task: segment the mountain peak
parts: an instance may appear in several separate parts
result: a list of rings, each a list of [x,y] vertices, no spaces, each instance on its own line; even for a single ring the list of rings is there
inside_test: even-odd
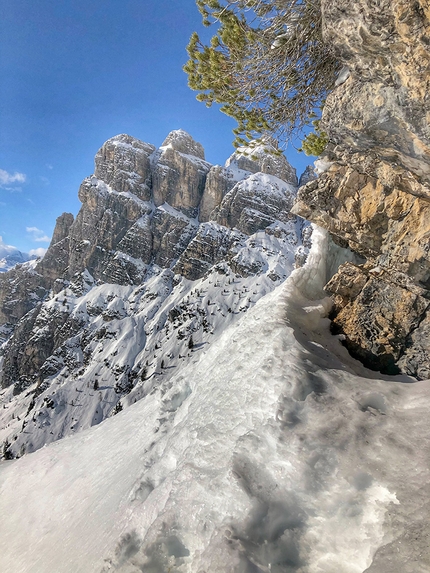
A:
[[[249,146],[239,147],[227,160],[225,166],[230,167],[237,168],[254,173],[261,172],[272,175],[274,175],[291,184],[297,187],[297,181],[296,170],[290,164],[284,155],[278,153],[275,140],[268,140],[262,143],[251,142]]]
[[[194,156],[204,160],[205,158],[204,148],[200,143],[195,141],[192,136],[182,129],[181,129],[171,131],[163,142],[162,147],[166,147],[169,146],[179,152],[185,154]]]

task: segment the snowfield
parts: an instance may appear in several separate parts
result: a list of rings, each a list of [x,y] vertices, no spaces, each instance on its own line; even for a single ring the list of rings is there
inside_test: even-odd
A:
[[[430,571],[429,483],[430,429],[428,422],[430,381],[417,382],[406,377],[390,377],[371,372],[350,357],[338,339],[329,334],[330,302],[321,290],[342,252],[329,249],[326,234],[316,227],[307,263],[235,320],[226,313],[224,329],[209,343],[190,349],[191,359],[157,385],[153,383],[147,396],[102,423],[15,460],[0,464],[0,571],[10,573],[174,573],[422,573]],[[101,306],[107,298],[100,292]]]

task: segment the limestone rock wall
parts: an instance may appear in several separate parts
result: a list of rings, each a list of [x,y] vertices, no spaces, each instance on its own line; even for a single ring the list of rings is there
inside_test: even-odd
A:
[[[151,196],[152,176],[150,158],[155,151],[155,147],[151,144],[145,143],[124,133],[108,140],[97,153],[95,159],[95,177],[103,181],[118,192],[128,192],[132,193],[142,200],[150,200]]]
[[[340,59],[349,69],[349,77],[334,90],[327,99],[323,114],[323,126],[329,136],[329,144],[323,158],[329,168],[317,180],[311,181],[300,189],[294,212],[322,226],[365,258],[367,262],[360,267],[343,266],[326,287],[334,297],[333,323],[335,331],[345,334],[345,343],[351,352],[373,368],[389,372],[402,371],[422,379],[429,376],[430,341],[428,334],[430,287],[430,75],[430,27],[428,2],[397,0],[359,0],[355,2],[322,0],[325,38],[336,47]]]

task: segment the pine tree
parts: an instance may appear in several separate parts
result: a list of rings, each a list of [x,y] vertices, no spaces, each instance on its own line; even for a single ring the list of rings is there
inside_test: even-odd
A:
[[[112,415],[116,415],[117,414],[123,410],[123,407],[121,401],[118,401],[118,402],[115,407],[112,413]]]
[[[189,59],[184,68],[188,76],[189,87],[199,92],[197,98],[209,107],[214,103],[221,104],[221,111],[234,118],[238,125],[234,130],[236,147],[243,145],[267,132],[273,133],[278,137],[288,137],[310,122],[319,106],[333,86],[340,66],[333,53],[332,46],[324,42],[322,34],[321,0],[196,0],[205,26],[216,25],[216,32],[207,46],[201,41],[198,34],[194,32],[187,47]]]
[[[11,445],[7,438],[3,441],[2,454],[3,459],[8,460],[12,460],[14,457],[13,453],[11,450]]]
[[[194,347],[194,343],[193,338],[191,335],[188,342],[188,348],[192,350]]]

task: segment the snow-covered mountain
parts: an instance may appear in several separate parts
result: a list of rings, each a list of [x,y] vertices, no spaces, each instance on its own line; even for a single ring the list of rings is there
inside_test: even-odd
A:
[[[4,244],[0,236],[0,273],[6,272],[13,268],[17,264],[21,264],[31,260],[33,260],[37,257],[32,257],[26,253],[23,253],[15,247]]]
[[[310,229],[303,220],[289,214],[298,187],[295,172],[284,157],[276,157],[276,165],[288,182],[259,169],[274,170],[267,151],[254,159],[245,158],[247,170],[241,167],[242,155],[236,152],[224,167],[213,167],[205,161],[203,148],[182,130],[170,133],[160,150],[123,134],[108,141],[96,155],[96,173],[84,181],[78,193],[83,204],[77,217],[64,213],[58,220],[51,245],[43,260],[34,268],[22,267],[4,275],[0,292],[3,342],[0,360],[3,408],[0,412],[0,437],[5,458],[17,457],[97,424],[162,387],[168,387],[172,378],[262,298],[285,280],[295,266],[303,264],[309,245]]]
[[[96,170],[78,190],[83,205],[75,220],[69,213],[60,216],[47,255],[34,267],[20,266],[0,276],[1,393],[0,428],[3,460],[0,465],[0,570],[10,573],[141,573],[422,573],[430,568],[428,493],[430,434],[425,414],[430,385],[404,376],[391,377],[370,371],[348,354],[340,338],[330,335],[331,302],[323,288],[343,263],[356,264],[356,254],[334,243],[326,232],[289,213],[297,191],[297,175],[283,156],[273,156],[263,149],[238,150],[223,167],[207,164],[202,147],[184,132],[174,131],[159,149],[123,134],[108,141],[96,155]],[[309,169],[303,179],[313,180]]]

